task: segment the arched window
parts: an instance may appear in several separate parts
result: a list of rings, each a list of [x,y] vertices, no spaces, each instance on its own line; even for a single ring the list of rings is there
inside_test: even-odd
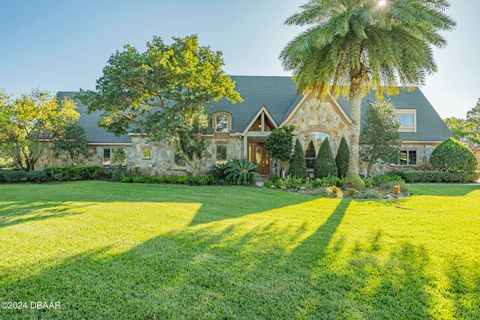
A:
[[[313,142],[314,141],[311,141],[308,146],[305,152],[305,157],[306,161],[307,169],[312,170],[314,169],[316,154],[315,148]]]
[[[214,115],[213,120],[213,125],[215,132],[222,133],[226,133],[230,131],[231,127],[231,118],[229,114],[225,113],[218,113]]]

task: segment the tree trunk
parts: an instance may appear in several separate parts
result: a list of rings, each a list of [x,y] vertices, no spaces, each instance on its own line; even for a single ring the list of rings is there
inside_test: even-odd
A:
[[[350,95],[351,113],[352,126],[351,126],[350,149],[350,159],[349,163],[348,176],[353,177],[359,177],[359,149],[360,135],[361,113],[362,91],[359,80],[352,80]]]

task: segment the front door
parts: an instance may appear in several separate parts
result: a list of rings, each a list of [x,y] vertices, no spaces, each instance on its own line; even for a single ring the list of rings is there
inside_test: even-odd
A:
[[[257,172],[261,175],[270,175],[270,161],[268,153],[266,149],[265,142],[248,142],[248,159],[249,161],[257,164],[258,166]]]

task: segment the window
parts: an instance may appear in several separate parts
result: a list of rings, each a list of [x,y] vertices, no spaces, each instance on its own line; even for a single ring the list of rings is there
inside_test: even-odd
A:
[[[111,162],[112,149],[108,148],[104,148],[103,151],[103,161],[102,159],[103,166],[110,166]]]
[[[230,131],[229,116],[230,115],[224,114],[217,114],[215,117],[214,125],[215,129],[215,131],[221,133],[225,133]]]
[[[142,151],[142,155],[144,160],[150,160],[151,158],[151,151],[152,151],[150,147],[144,147]]]
[[[227,146],[225,145],[217,145],[216,148],[216,163],[218,164],[222,164],[227,162]]]
[[[307,169],[312,170],[314,169],[316,154],[315,148],[313,142],[314,141],[311,141],[308,146],[305,152],[305,156]]]
[[[402,166],[416,166],[417,162],[417,154],[416,150],[402,150],[400,153],[400,158],[398,164]]]
[[[416,110],[407,110],[403,109],[405,110],[397,110],[397,118],[400,124],[400,132],[415,132],[416,130]]]

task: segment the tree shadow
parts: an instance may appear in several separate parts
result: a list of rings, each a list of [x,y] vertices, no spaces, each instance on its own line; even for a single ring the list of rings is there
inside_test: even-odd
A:
[[[69,216],[73,216],[81,213],[75,209],[84,208],[90,206],[89,204],[77,204],[72,207],[70,203],[63,201],[49,202],[32,202],[25,201],[21,202],[16,202],[0,203],[0,228],[7,227],[29,222],[40,221],[53,218],[59,218]]]
[[[26,201],[24,194],[16,193],[11,195],[7,202],[3,202],[0,194],[0,228],[25,222],[36,221],[78,214],[74,209],[90,205],[82,203],[93,203],[123,202],[128,201],[138,203],[150,202],[155,203],[196,203],[200,205],[200,209],[196,212],[193,219],[188,225],[192,226],[242,217],[246,215],[259,213],[290,206],[314,200],[314,197],[283,192],[276,190],[271,190],[247,187],[234,187],[225,186],[194,187],[174,185],[112,184],[97,182],[89,184],[105,185],[105,190],[100,194],[87,190],[83,190],[84,182],[68,184],[74,191],[67,193],[62,192],[65,184],[46,185],[42,187],[50,191],[40,192],[38,196],[32,196],[30,201]],[[19,190],[39,189],[43,186],[35,185],[18,185]],[[70,209],[66,206],[71,202],[77,202]]]
[[[478,265],[468,268],[455,260],[449,262],[446,273],[448,277],[449,281],[451,295],[453,298],[454,316],[459,319],[480,319],[480,265]]]
[[[144,243],[124,253],[110,255],[108,246],[71,257],[30,277],[18,278],[14,270],[3,270],[6,277],[0,278],[0,296],[6,301],[61,301],[62,307],[58,310],[1,310],[0,317],[37,318],[47,319],[58,318],[176,319],[181,318],[307,318],[340,319],[362,318],[367,319],[430,319],[431,298],[427,288],[433,289],[431,276],[425,270],[430,260],[425,249],[406,243],[401,244],[398,249],[386,253],[383,249],[381,232],[369,234],[370,240],[347,248],[345,244],[347,235],[335,233],[348,207],[348,202],[342,202],[327,220],[309,237],[290,253],[282,243],[299,240],[306,226],[278,227],[276,223],[266,223],[245,231],[242,224],[231,224],[221,229],[215,229],[209,226],[167,233]],[[479,287],[462,289],[467,294],[479,291]],[[458,315],[476,315],[469,308]],[[285,240],[285,231],[290,237]]]

